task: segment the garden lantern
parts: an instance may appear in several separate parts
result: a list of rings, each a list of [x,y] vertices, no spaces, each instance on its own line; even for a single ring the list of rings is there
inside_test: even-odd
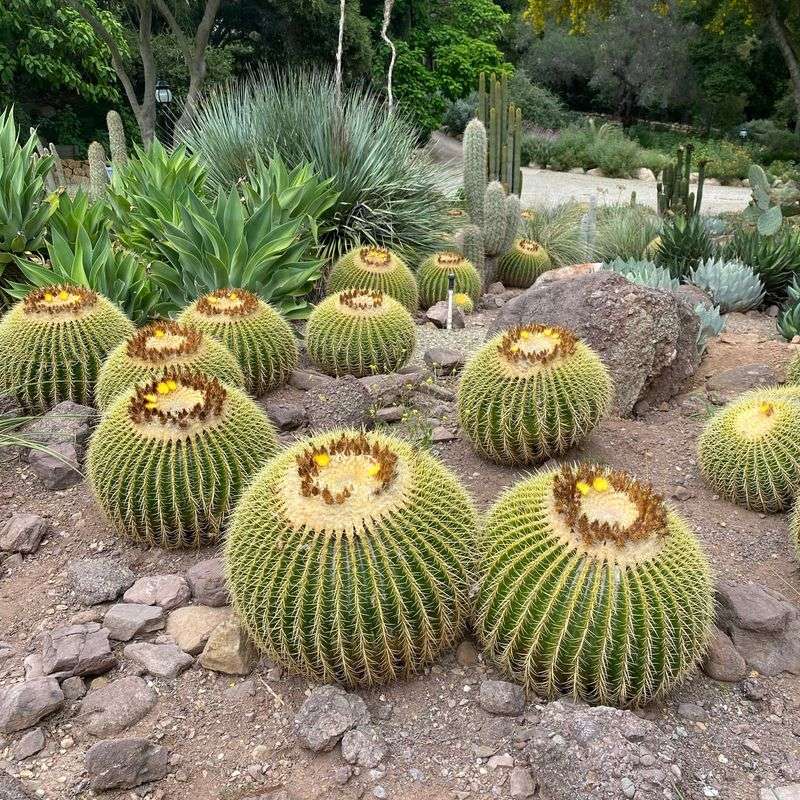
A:
[[[172,93],[168,84],[162,80],[158,80],[155,87],[155,95],[156,103],[160,106],[166,106],[172,102]]]

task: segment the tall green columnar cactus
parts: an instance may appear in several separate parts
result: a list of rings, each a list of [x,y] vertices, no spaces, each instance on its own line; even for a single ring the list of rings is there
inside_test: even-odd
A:
[[[468,124],[464,132],[463,145],[463,160],[464,190],[468,214],[472,222],[479,226],[483,224],[483,211],[484,195],[487,184],[487,133],[484,124],[478,119],[473,119]]]
[[[509,193],[520,195],[522,187],[521,154],[522,128],[522,117],[521,110],[508,101],[508,79],[504,74],[498,81],[492,73],[487,82],[486,74],[480,73],[479,85],[478,117],[488,132],[488,145],[487,172],[489,180],[497,180],[503,183]]]
[[[484,278],[485,272],[485,254],[482,230],[476,225],[467,225],[462,232],[462,251],[465,257],[473,264],[480,275]]]
[[[123,123],[121,117],[117,111],[112,110],[107,113],[107,126],[109,134],[109,141],[112,164],[115,170],[120,170],[127,166],[128,162],[128,157],[126,141]]]
[[[105,196],[108,179],[108,174],[106,170],[106,158],[104,148],[100,143],[95,141],[90,144],[88,149],[89,175],[90,181],[89,194],[91,201],[96,201]]]
[[[693,145],[690,143],[678,148],[675,162],[666,165],[662,171],[661,178],[657,185],[657,203],[658,211],[661,216],[680,214],[688,217],[699,213],[701,206],[706,164],[705,160],[698,161],[698,181],[696,194],[690,191],[692,164],[692,157]]]

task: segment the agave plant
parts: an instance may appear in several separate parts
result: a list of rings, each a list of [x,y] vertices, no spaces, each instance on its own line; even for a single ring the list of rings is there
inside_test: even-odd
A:
[[[797,301],[785,307],[779,314],[776,321],[777,327],[783,338],[790,342],[796,336],[800,335],[800,302]]]
[[[713,247],[711,239],[703,220],[698,213],[687,217],[677,216],[669,219],[663,224],[654,256],[657,265],[668,269],[675,278],[681,279],[702,260],[709,259],[712,255]]]
[[[58,202],[54,212],[49,221],[51,237],[57,234],[74,245],[78,241],[79,231],[83,231],[89,238],[92,243],[97,242],[104,233],[108,232],[110,225],[108,214],[108,207],[103,201],[92,201],[83,187],[79,187],[73,198],[66,192],[61,192],[58,196]]]
[[[246,289],[258,295],[289,317],[306,317],[310,309],[306,297],[320,277],[323,263],[316,255],[314,237],[306,228],[306,216],[292,217],[271,197],[248,210],[234,186],[227,194],[221,194],[210,208],[190,189],[186,204],[180,205],[180,223],[164,222],[164,240],[158,243],[162,257],[151,265],[152,278],[163,290],[173,312],[183,308],[198,297],[213,290],[228,288]]]
[[[710,259],[702,262],[690,273],[689,282],[708,293],[722,314],[734,311],[743,312],[757,307],[764,298],[764,287],[752,268],[738,261],[726,261],[719,259]]]
[[[632,259],[624,260],[618,258],[603,265],[605,269],[618,273],[634,283],[665,291],[671,291],[679,288],[680,282],[671,276],[669,270],[659,267],[652,261],[648,261]]]
[[[211,185],[222,191],[247,175],[259,154],[266,159],[276,147],[290,169],[307,162],[314,164],[321,179],[330,179],[340,198],[330,217],[332,229],[322,237],[328,255],[337,257],[363,242],[428,253],[442,248],[452,227],[447,196],[451,175],[418,146],[416,131],[410,118],[399,108],[388,114],[384,101],[367,87],[355,86],[345,89],[340,98],[332,74],[294,69],[285,72],[264,70],[246,79],[211,91],[201,102],[183,139],[208,168]]]
[[[701,354],[705,352],[709,340],[718,336],[724,330],[726,322],[726,317],[720,314],[720,309],[716,306],[709,306],[703,303],[699,303],[694,308],[694,312],[700,321],[700,326],[697,337],[698,350]]]
[[[581,233],[581,223],[585,212],[584,208],[575,203],[564,203],[552,207],[530,210],[523,214],[523,221],[520,236],[538,243],[549,256],[552,266],[557,267],[585,262],[587,255],[587,248]]]

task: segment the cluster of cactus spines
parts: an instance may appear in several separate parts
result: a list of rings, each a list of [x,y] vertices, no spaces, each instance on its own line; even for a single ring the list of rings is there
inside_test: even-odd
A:
[[[36,289],[12,307],[0,324],[0,393],[16,397],[21,406],[28,412],[42,412],[63,401],[69,400],[86,405],[93,405],[95,385],[101,365],[109,352],[134,332],[134,325],[116,306],[103,296],[82,287],[61,284]]]
[[[373,374],[383,374],[395,371],[408,363],[415,347],[416,326],[409,312],[395,299],[378,291],[363,289],[351,289],[328,296],[312,312],[306,327],[306,347],[310,360],[324,372],[336,376],[348,374],[361,377]]]
[[[494,337],[481,348],[466,365],[459,389],[458,408],[461,427],[479,453],[496,462],[508,464],[533,464],[563,453],[582,439],[595,427],[609,406],[613,390],[611,377],[595,352],[566,329],[533,324],[513,328]]]
[[[535,475],[506,491],[490,510],[479,537],[480,569],[476,627],[490,657],[505,673],[542,697],[564,694],[602,705],[640,706],[663,694],[691,672],[707,647],[713,612],[713,594],[709,566],[691,529],[648,484],[602,466],[581,464]]]
[[[104,148],[99,142],[94,141],[89,145],[88,152],[89,174],[89,197],[93,202],[101,199],[105,196],[108,183],[108,175],[106,167],[106,156]]]
[[[746,393],[728,405],[708,422],[698,442],[698,463],[704,478],[714,491],[726,499],[739,505],[762,512],[779,512],[789,507],[800,486],[800,389],[796,385],[781,388],[759,389]]]
[[[417,673],[458,640],[469,612],[470,568],[475,545],[476,515],[468,495],[451,472],[428,453],[387,434],[334,430],[302,441],[272,459],[248,487],[236,509],[227,536],[225,554],[227,580],[235,610],[255,642],[280,664],[317,682],[338,682],[348,685],[380,684]]]
[[[475,305],[472,299],[468,294],[460,293],[455,293],[453,297],[453,304],[465,314],[473,313]]]
[[[663,291],[673,291],[679,288],[681,282],[676,278],[672,277],[669,270],[658,266],[652,261],[633,258],[624,259],[618,258],[604,264],[604,268],[617,273],[634,283]]]
[[[379,291],[392,297],[413,313],[417,310],[419,302],[418,289],[415,276],[400,257],[388,248],[369,245],[355,248],[341,257],[333,267],[328,280],[327,291],[331,294],[355,288]]]
[[[738,261],[727,261],[715,258],[702,261],[690,273],[690,282],[709,294],[714,304],[718,306],[721,313],[744,312],[759,306],[764,299],[765,289],[760,279],[750,266]]]
[[[191,369],[216,378],[223,383],[243,389],[245,382],[244,375],[235,357],[228,348],[209,335],[194,327],[169,320],[160,320],[142,327],[128,340],[119,344],[109,355],[102,367],[98,376],[95,397],[98,409],[105,410],[117,396],[137,384],[158,378],[166,369],[173,368]]]
[[[692,216],[700,213],[707,160],[699,160],[698,165],[698,178],[696,194],[690,190],[691,182],[693,144],[689,143],[677,148],[676,160],[668,164],[663,168],[660,179],[657,184],[657,205],[658,213],[662,216],[671,215]]]
[[[786,379],[789,384],[797,386],[800,385],[800,352],[796,352],[787,366],[786,371]]]
[[[251,292],[239,289],[217,289],[203,296],[188,306],[180,315],[178,321],[199,329],[222,343],[235,357],[244,375],[245,387],[250,394],[259,396],[286,382],[298,363],[299,353],[297,342],[290,325],[278,312]]]
[[[142,544],[167,548],[198,547],[218,540],[229,515],[247,483],[277,449],[277,434],[266,416],[245,393],[201,373],[180,369],[166,371],[161,377],[118,396],[103,417],[90,442],[87,461],[89,478],[95,498],[117,533]]]
[[[790,543],[798,561],[800,561],[800,505],[796,501],[789,517],[789,527]]]
[[[455,282],[454,292],[467,294],[473,301],[477,301],[481,293],[481,277],[472,263],[457,251],[442,251],[434,254],[421,263],[417,271],[417,279],[419,287],[420,301],[423,308],[428,308],[438,302],[447,299],[450,273],[454,274]]]
[[[534,240],[528,239],[517,239],[511,248],[498,259],[495,277],[507,287],[514,288],[530,288],[539,276],[551,268],[551,260],[546,250]]]
[[[486,272],[485,263],[485,253],[482,232],[480,228],[471,224],[466,226],[462,229],[461,236],[462,242],[461,249],[466,259],[470,261],[482,277],[485,277]]]
[[[493,73],[487,80],[485,73],[479,75],[479,86],[477,116],[488,132],[488,153],[487,172],[489,180],[496,180],[501,182],[510,194],[520,196],[522,188],[521,154],[522,132],[522,111],[508,100],[508,78],[504,74],[498,80]]]
[[[115,171],[119,171],[128,165],[128,156],[126,138],[122,118],[116,110],[110,110],[107,115],[107,125],[109,136],[109,141],[111,160]]]

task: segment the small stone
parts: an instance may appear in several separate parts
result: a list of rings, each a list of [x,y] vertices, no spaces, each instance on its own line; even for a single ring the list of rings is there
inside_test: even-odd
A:
[[[253,669],[258,659],[258,654],[250,638],[236,620],[230,619],[223,622],[213,630],[203,651],[198,660],[204,668],[225,674],[240,675],[248,675]]]
[[[423,357],[426,364],[434,370],[444,375],[450,375],[458,371],[464,366],[465,360],[465,356],[463,352],[457,350],[442,348],[433,348],[425,352]]]
[[[51,675],[60,679],[75,676],[91,676],[103,674],[117,666],[117,660],[111,649],[108,629],[102,627],[97,623],[91,622],[80,625],[72,625],[56,629],[44,635],[42,649],[42,670],[44,675]]]
[[[267,400],[265,405],[267,414],[275,426],[280,431],[290,431],[302,426],[307,420],[307,416],[304,404],[301,402],[294,402],[282,400]]]
[[[761,788],[759,800],[800,800],[800,783],[790,784],[792,785],[781,786],[777,786],[766,788]]]
[[[156,644],[144,642],[125,645],[124,656],[138,664],[151,675],[164,678],[174,678],[187,669],[194,663],[194,659],[175,644]]]
[[[762,701],[766,696],[766,691],[763,685],[755,678],[745,678],[741,684],[741,689],[745,698],[752,701]]]
[[[110,683],[106,686],[90,692],[82,701],[77,719],[89,733],[99,738],[119,734],[139,721],[155,706],[157,698],[155,693],[141,677],[127,676]]]
[[[144,739],[101,740],[86,752],[84,764],[91,780],[91,788],[96,791],[133,788],[142,784],[163,779],[167,773],[169,755],[167,750]]]
[[[129,603],[114,604],[106,614],[103,621],[104,627],[108,629],[110,638],[119,641],[129,641],[138,635],[149,633],[163,628],[165,623],[163,610],[157,606]]]
[[[383,738],[373,726],[368,724],[359,726],[351,730],[345,732],[342,738],[342,754],[346,762],[356,766],[372,769],[378,766],[386,756],[386,746]]]
[[[0,550],[28,555],[37,551],[43,538],[49,529],[49,523],[40,516],[33,514],[23,513],[12,516],[5,524],[0,527]]]
[[[196,605],[177,609],[169,615],[166,628],[166,634],[173,639],[182,650],[192,655],[199,655],[203,650],[213,630],[222,623],[232,618],[232,611],[227,607],[212,607]]]
[[[441,443],[454,440],[458,438],[458,435],[448,428],[444,426],[438,425],[431,430],[431,442],[436,443]]]
[[[631,779],[627,777],[623,777],[620,782],[620,787],[624,796],[627,798],[633,798],[636,793],[636,786]]]
[[[294,724],[295,732],[301,746],[313,752],[326,752],[332,750],[346,732],[359,726],[369,725],[370,717],[366,705],[361,697],[354,693],[349,693],[337,686],[329,685],[315,688],[303,704],[295,717]]]
[[[494,755],[487,760],[487,765],[490,770],[495,770],[499,768],[511,769],[514,765],[514,759],[509,753]]]
[[[82,678],[78,676],[74,676],[66,679],[62,682],[61,687],[67,700],[74,701],[83,698],[86,693],[86,686]]]
[[[476,665],[478,662],[478,653],[473,643],[469,640],[464,640],[459,644],[455,655],[456,661],[460,666],[467,667]]]
[[[742,743],[743,748],[748,751],[752,753],[757,755],[762,753],[760,746],[756,742],[751,739],[745,739]]]
[[[524,713],[525,697],[524,690],[518,685],[504,681],[486,679],[481,683],[480,692],[480,705],[486,711],[493,714],[515,716]]]
[[[191,590],[187,582],[182,576],[175,574],[140,577],[124,594],[123,599],[125,603],[131,603],[155,606],[159,606],[165,611],[170,611],[188,604],[191,599]]]
[[[529,769],[524,767],[516,767],[511,771],[509,784],[510,786],[510,796],[516,800],[525,800],[534,796],[536,789],[536,783],[533,778]]]
[[[376,413],[375,417],[377,422],[382,423],[392,423],[401,421],[403,417],[405,409],[401,406],[389,406],[391,407],[379,409]]]
[[[747,669],[744,659],[736,650],[730,638],[715,626],[713,626],[709,646],[702,667],[703,671],[713,679],[728,682],[737,682],[747,676]]]
[[[19,762],[27,759],[38,753],[44,748],[45,742],[44,731],[40,728],[35,728],[24,735],[15,743],[12,749],[14,759]]]
[[[506,290],[504,284],[501,282],[492,282],[487,289],[487,294],[502,295]]]
[[[49,676],[16,684],[4,690],[0,696],[0,733],[12,733],[30,728],[46,717],[60,709],[64,703],[64,695],[57,681]]]
[[[337,767],[334,772],[334,779],[338,786],[345,786],[352,776],[353,774],[353,768],[349,765],[342,765],[344,766]]]
[[[681,703],[678,707],[677,711],[679,716],[695,722],[704,722],[708,720],[709,716],[707,711],[698,705],[691,703]]]
[[[196,603],[206,606],[213,607],[226,606],[230,604],[230,596],[225,583],[224,568],[224,560],[219,557],[202,561],[188,570],[186,577]]]
[[[86,606],[90,606],[113,601],[134,583],[135,578],[130,569],[112,558],[76,559],[68,564],[67,573],[72,589],[79,603]]]
[[[427,310],[425,315],[427,320],[431,322],[438,328],[446,328],[448,315],[447,302],[440,301]],[[465,328],[465,317],[461,310],[454,306],[452,309],[452,329],[456,330]]]

